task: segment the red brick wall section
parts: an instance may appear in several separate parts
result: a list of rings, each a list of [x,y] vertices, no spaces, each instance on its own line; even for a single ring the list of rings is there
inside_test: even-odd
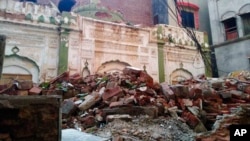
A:
[[[152,10],[152,0],[122,0],[124,1],[118,0],[101,0],[100,2],[101,5],[114,10],[120,11],[123,15],[124,19],[127,21],[129,21],[134,24],[140,24],[149,26],[153,25]],[[75,7],[76,7],[80,5],[89,4],[90,0],[77,0]]]
[[[113,10],[120,11],[123,15],[125,21],[129,21],[133,24],[140,24],[148,26],[152,26],[153,25],[152,6],[152,0],[100,0],[102,6],[104,6]],[[75,0],[76,2],[75,6],[73,7],[76,7],[80,5],[89,4],[91,0]],[[49,4],[49,2],[50,0],[37,0],[37,3],[40,4]],[[51,0],[53,2],[58,6],[58,5],[61,0]]]

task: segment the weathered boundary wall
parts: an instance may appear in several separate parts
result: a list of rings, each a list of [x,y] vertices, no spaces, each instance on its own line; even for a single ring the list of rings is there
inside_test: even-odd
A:
[[[61,141],[61,100],[62,100],[60,96],[12,96],[2,95],[0,98],[0,132],[1,136],[0,140],[9,141],[9,140],[16,141]]]

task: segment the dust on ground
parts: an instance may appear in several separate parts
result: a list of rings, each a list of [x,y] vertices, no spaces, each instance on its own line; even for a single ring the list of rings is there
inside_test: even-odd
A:
[[[93,133],[101,137],[110,138],[118,137],[119,138],[123,141],[193,141],[195,140],[194,135],[195,137],[195,133],[190,129],[188,125],[177,119],[163,117],[155,119],[150,118],[146,116],[142,116],[138,117],[134,117],[133,120],[129,121],[125,121],[118,119],[115,120],[105,125],[101,128],[99,128]]]

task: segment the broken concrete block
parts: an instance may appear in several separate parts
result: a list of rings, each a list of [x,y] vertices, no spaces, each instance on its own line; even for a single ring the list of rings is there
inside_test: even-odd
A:
[[[75,106],[76,105],[79,105],[84,101],[81,99],[74,101]]]
[[[131,116],[127,114],[122,114],[124,115],[109,115],[106,117],[106,121],[109,122],[114,121],[112,120],[118,119],[127,121],[131,121],[132,119],[132,117]]]
[[[119,107],[127,105],[126,104],[125,105],[123,101],[117,101],[115,102],[111,102],[109,106],[110,108]]]
[[[160,84],[161,88],[162,91],[165,96],[169,99],[175,99],[175,95],[172,89],[170,88],[168,83],[166,82],[164,82]]]
[[[193,101],[189,99],[182,99],[182,103],[183,102],[185,106],[193,106]]]
[[[137,115],[147,115],[153,118],[159,117],[158,116],[158,108],[154,106],[140,107],[142,106],[134,106],[132,107],[127,107],[111,108],[104,108],[103,111],[105,114],[105,115],[122,114],[128,114],[132,116]]]
[[[127,104],[134,103],[135,99],[134,95],[131,96],[124,99],[124,104]]]
[[[228,91],[223,91],[218,93],[222,96],[223,99],[231,98],[232,96],[232,94]]]
[[[62,110],[62,114],[68,116],[74,112],[77,108],[75,105],[75,104],[72,100],[68,99],[65,99],[62,103],[62,107],[61,105]]]
[[[84,110],[83,111],[88,109],[95,104],[101,99],[101,97],[98,92],[94,92],[96,91],[93,92],[89,95],[86,96],[85,99],[78,107],[80,110]]]

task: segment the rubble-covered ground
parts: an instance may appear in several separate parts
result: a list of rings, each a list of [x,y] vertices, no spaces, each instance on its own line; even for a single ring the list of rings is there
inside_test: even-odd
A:
[[[111,139],[116,140],[137,141],[191,141],[195,140],[194,136],[194,132],[184,123],[172,118],[167,118],[163,117],[155,119],[150,118],[146,117],[136,117],[131,121],[125,121],[118,119],[115,120],[109,123],[103,127],[99,128],[95,131],[92,133],[99,136],[107,138],[113,138]]]
[[[241,71],[233,73],[224,78],[208,78],[204,75],[200,75],[171,86],[166,82],[160,83],[154,82],[151,76],[144,71],[131,67],[126,67],[122,73],[94,74],[83,78],[78,74],[69,75],[69,72],[63,73],[49,82],[44,82],[36,86],[32,82],[16,80],[5,86],[1,86],[0,93],[12,95],[49,95],[54,94],[63,96],[62,109],[62,128],[65,129],[73,128],[83,132],[90,133],[116,141],[120,141],[124,140],[129,141],[140,141],[181,140],[195,140],[204,141],[229,140],[229,126],[232,124],[247,124],[249,115],[250,89],[249,72],[245,71]]]

